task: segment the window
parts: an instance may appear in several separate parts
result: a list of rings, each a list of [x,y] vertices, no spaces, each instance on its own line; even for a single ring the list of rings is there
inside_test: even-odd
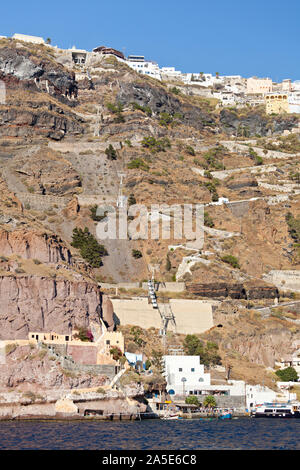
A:
[[[182,372],[183,369],[181,368],[179,368],[179,372]]]
[[[195,372],[195,368],[191,368],[191,372]]]
[[[110,345],[110,340],[106,340],[106,344],[109,345]]]

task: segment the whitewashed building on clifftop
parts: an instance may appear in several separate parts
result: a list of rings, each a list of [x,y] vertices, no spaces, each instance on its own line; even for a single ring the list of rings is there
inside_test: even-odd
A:
[[[15,33],[12,37],[12,39],[37,44],[45,44],[45,42],[43,38],[41,37],[27,35]]]
[[[160,70],[158,64],[152,61],[146,61],[144,57],[145,56],[137,55],[129,55],[127,59],[126,60],[126,64],[137,72],[141,74],[149,76],[156,79],[161,80],[161,75]]]

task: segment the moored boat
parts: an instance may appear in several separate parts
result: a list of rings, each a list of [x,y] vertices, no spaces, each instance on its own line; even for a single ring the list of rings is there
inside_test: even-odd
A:
[[[258,418],[300,418],[300,403],[266,403],[257,406],[256,409],[251,412],[251,417]]]
[[[230,419],[232,418],[232,414],[228,412],[229,413],[225,413],[218,416],[218,419],[224,420],[225,419]]]

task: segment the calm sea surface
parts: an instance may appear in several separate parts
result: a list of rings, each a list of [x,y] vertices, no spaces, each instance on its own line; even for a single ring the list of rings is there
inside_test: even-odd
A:
[[[218,449],[236,450],[263,449],[293,450],[300,449],[300,420],[260,419],[239,418],[228,421],[214,420],[210,421],[202,420],[184,420],[172,421],[150,420],[138,422],[103,422],[99,421],[79,422],[52,422],[36,421],[14,422],[0,422],[0,450],[48,450],[157,450],[177,450]]]

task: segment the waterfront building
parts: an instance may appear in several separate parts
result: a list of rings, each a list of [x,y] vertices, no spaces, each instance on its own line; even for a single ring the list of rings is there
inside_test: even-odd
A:
[[[204,385],[210,385],[210,373],[204,373],[204,365],[200,363],[200,356],[185,356],[167,355],[163,357],[163,362],[164,370],[163,375],[165,376],[167,383],[167,392],[171,395],[186,395],[193,394],[197,390],[201,390]]]

